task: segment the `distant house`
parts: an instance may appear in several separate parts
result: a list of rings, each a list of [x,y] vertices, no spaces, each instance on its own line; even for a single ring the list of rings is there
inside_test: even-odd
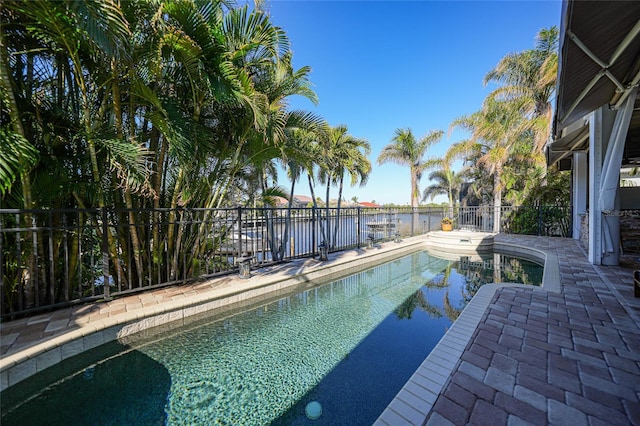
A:
[[[307,207],[313,203],[312,198],[307,196],[301,195],[294,195],[293,200],[292,207],[297,208],[302,208]],[[288,198],[281,197],[275,196],[277,197],[272,197],[274,201],[274,206],[278,208],[287,208],[289,204]]]
[[[312,204],[313,204],[313,200],[311,197],[303,195],[294,195],[293,199],[294,203],[294,207],[306,207]]]
[[[368,202],[360,202],[357,204],[361,207],[376,208],[382,207],[379,205],[374,203]]]
[[[275,203],[275,207],[279,208],[283,208],[288,206],[288,201],[286,198],[275,196],[277,197],[273,197]]]

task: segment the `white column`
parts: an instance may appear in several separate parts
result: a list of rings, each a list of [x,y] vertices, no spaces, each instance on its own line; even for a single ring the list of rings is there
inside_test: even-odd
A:
[[[601,213],[598,208],[598,189],[600,185],[602,169],[602,108],[599,108],[592,112],[589,119],[589,174],[590,178],[589,197],[589,234],[588,259],[590,263],[599,265],[601,260],[602,235],[601,228]]]
[[[603,234],[602,227],[602,211],[599,207],[599,190],[601,186],[604,155],[608,141],[612,131],[615,117],[615,111],[612,111],[605,105],[592,112],[590,116],[589,131],[589,203],[589,239],[588,256],[589,262],[596,265],[600,265],[602,261]]]
[[[581,221],[582,215],[586,213],[587,208],[588,190],[588,178],[589,176],[587,164],[587,152],[574,152],[572,164],[573,169],[572,172],[572,188],[573,192],[572,196],[573,202],[572,220],[573,226],[573,238],[579,241],[580,237]]]

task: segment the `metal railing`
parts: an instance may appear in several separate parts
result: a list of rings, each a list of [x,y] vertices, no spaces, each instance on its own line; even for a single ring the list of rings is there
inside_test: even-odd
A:
[[[452,215],[457,228],[484,231],[492,231],[492,220],[486,208],[384,208],[349,207],[340,209],[328,208],[146,209],[129,210],[123,209],[26,210],[0,209],[0,293],[1,319],[8,319],[78,303],[93,301],[178,283],[184,283],[238,271],[238,260],[249,258],[255,267],[301,258],[318,256],[322,244],[331,252],[366,247],[368,242],[388,241],[440,229],[440,222],[443,217]],[[529,231],[526,226],[535,215],[538,230],[556,228],[541,224],[550,217],[544,209],[519,211],[506,207],[503,212],[503,228],[509,232]]]
[[[453,220],[456,229],[486,232],[496,232],[494,225],[498,217],[500,222],[499,232],[513,234],[568,237],[571,232],[571,219],[570,208],[566,206],[504,206],[497,208],[490,206],[481,206],[477,207],[462,207],[453,209]],[[496,212],[499,211],[499,217]]]

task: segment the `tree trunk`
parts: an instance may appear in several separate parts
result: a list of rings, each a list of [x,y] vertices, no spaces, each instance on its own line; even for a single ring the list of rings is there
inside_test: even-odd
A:
[[[334,226],[334,233],[333,237],[334,245],[337,241],[337,235],[339,226],[340,216],[341,201],[343,189],[343,182],[344,174],[340,177],[339,190],[339,194],[336,215],[336,220]]]
[[[494,208],[494,221],[493,232],[498,233],[500,232],[501,226],[501,185],[500,181],[501,177],[501,169],[497,168],[494,177],[494,202],[493,200]]]
[[[278,248],[278,252],[279,260],[283,260],[284,258],[285,249],[287,245],[289,236],[289,230],[291,218],[292,202],[293,202],[295,185],[295,176],[292,180],[291,190],[287,209],[287,213],[283,235],[283,237],[280,245]]]
[[[153,267],[159,271],[163,262],[161,260],[161,255],[165,245],[160,240],[160,231],[161,227],[159,209],[161,205],[162,184],[164,161],[167,148],[167,143],[163,139],[162,144],[159,131],[153,125],[150,132],[150,146],[156,147],[151,152],[157,152],[160,145],[159,153],[157,153],[157,159],[155,163],[156,167],[154,186],[155,196],[153,199],[153,208],[154,206],[152,231]],[[154,277],[156,271],[154,269]]]
[[[143,265],[141,255],[140,242],[136,226],[136,221],[133,209],[133,203],[130,190],[125,189],[124,195],[125,201],[128,211],[129,230],[136,269],[136,273],[138,280],[138,286],[143,287]]]
[[[450,171],[446,171],[448,180],[448,190],[449,212],[449,217],[453,219],[454,213],[453,191],[452,184],[451,179],[452,181],[452,172]]]
[[[183,181],[185,179],[184,174],[184,170],[181,166],[180,168],[174,184],[173,192],[170,204],[169,223],[168,235],[169,241],[169,249],[171,250],[173,246],[173,236],[175,232],[175,218],[176,214],[175,211],[177,208]]]
[[[307,172],[308,180],[311,196],[313,201],[313,205],[316,211],[318,211],[318,207],[317,202],[315,195],[313,183],[313,181],[309,172]],[[322,225],[320,223],[319,227],[321,234],[322,240],[326,242],[326,237],[324,229]]]
[[[419,204],[418,195],[418,177],[416,172],[412,166],[410,171],[411,175],[411,196],[412,218],[412,236],[418,230],[419,224],[419,218],[417,209]]]
[[[6,50],[2,33],[0,31],[0,83],[4,88],[9,103],[8,107],[13,131],[24,138],[25,136],[15,96],[14,89],[10,75],[8,73],[9,68],[7,59],[5,55]],[[33,278],[37,272],[36,269],[34,253],[32,250],[27,250],[27,276],[23,275],[20,279],[25,279],[25,290],[27,307],[33,303],[34,294],[31,290],[37,293],[38,289],[32,289]],[[22,188],[23,198],[23,207],[28,210],[33,208],[31,182],[27,165],[21,161],[20,180]],[[29,229],[32,225],[32,215],[29,213],[25,213],[25,227]],[[27,241],[31,241],[32,233],[28,231],[26,235]],[[1,288],[2,295],[0,297],[4,297],[4,288]]]
[[[128,214],[129,230],[134,260],[136,267],[136,273],[138,281],[138,286],[142,287],[142,282],[143,270],[142,261],[140,257],[141,252],[139,238],[136,226],[135,216],[133,212],[133,203],[131,191],[126,185],[123,190],[125,203],[128,210]],[[120,139],[124,139],[123,116],[122,106],[120,98],[119,78],[115,59],[112,59],[111,65],[112,77],[112,82],[111,86],[112,90],[114,114],[115,118],[116,135]],[[130,137],[133,137],[133,123],[136,117],[130,117]],[[132,107],[130,103],[130,109],[129,114],[132,114]],[[127,266],[131,268],[132,264]],[[130,281],[129,285],[133,284]]]
[[[4,38],[0,32],[0,53],[1,57],[0,64],[0,83],[4,88],[7,95],[9,105],[8,106],[13,131],[17,134],[26,139],[26,136],[22,125],[12,82],[11,78],[8,72],[9,69],[7,59],[5,55],[6,50],[4,46]],[[23,197],[23,207],[26,209],[33,209],[31,182],[27,165],[23,163],[20,173],[20,179],[22,187]],[[28,221],[30,227],[30,217]]]
[[[330,187],[331,177],[329,176],[327,177],[326,196],[326,202],[325,209],[326,213],[325,224],[325,235],[329,241],[324,241],[328,248],[329,247],[333,248],[333,243],[331,240],[331,223],[329,215],[330,213],[329,207]]]

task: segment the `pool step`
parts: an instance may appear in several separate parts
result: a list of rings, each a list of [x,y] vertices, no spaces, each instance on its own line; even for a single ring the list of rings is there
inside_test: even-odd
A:
[[[448,232],[440,231],[434,231],[427,234],[427,239],[428,245],[441,251],[454,251],[458,253],[465,252],[491,251],[493,248],[493,243],[495,234],[491,233],[487,233],[464,231],[452,231]]]

